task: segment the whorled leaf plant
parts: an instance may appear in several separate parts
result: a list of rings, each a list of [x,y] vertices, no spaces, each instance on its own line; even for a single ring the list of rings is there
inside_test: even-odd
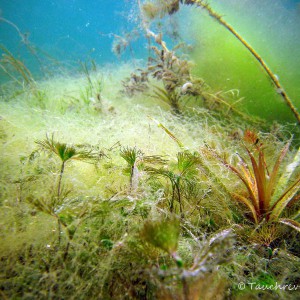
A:
[[[95,152],[91,150],[82,149],[78,147],[69,145],[54,140],[54,135],[53,133],[50,139],[47,135],[45,140],[37,140],[36,142],[42,150],[55,155],[59,157],[61,161],[61,165],[58,182],[57,189],[57,198],[60,198],[61,194],[61,185],[64,172],[65,166],[68,161],[74,160],[78,160],[87,162],[94,163],[101,158],[105,156],[104,152],[100,151],[101,152]]]
[[[174,213],[175,200],[178,202],[181,219],[185,219],[184,204],[184,192],[187,191],[188,187],[197,185],[198,166],[200,162],[199,156],[195,153],[192,153],[188,151],[177,152],[177,157],[176,164],[174,168],[162,168],[146,167],[145,170],[149,175],[165,178],[169,180],[171,184],[172,194],[170,201],[169,208],[171,213]]]
[[[166,162],[167,161],[160,156],[156,155],[150,156],[146,156],[141,150],[136,148],[137,147],[122,147],[120,151],[120,155],[127,163],[127,167],[124,171],[129,173],[130,177],[130,191],[134,191],[138,188],[139,178],[139,167],[140,169],[144,168],[145,164],[165,164]]]
[[[300,197],[299,188],[300,190],[300,174],[295,178],[292,183],[286,181],[283,188],[279,178],[279,171],[283,161],[289,149],[290,142],[286,143],[276,159],[272,169],[268,168],[265,157],[263,145],[259,141],[258,137],[252,132],[247,130],[244,137],[253,144],[258,155],[253,154],[250,148],[245,145],[246,152],[250,161],[250,165],[239,154],[239,163],[238,167],[228,162],[207,145],[210,154],[219,160],[224,166],[238,177],[246,188],[247,195],[240,193],[233,192],[232,195],[234,200],[243,204],[250,210],[252,219],[256,225],[264,221],[269,223],[278,222],[288,225],[300,232],[300,223],[292,219],[284,218],[279,218],[291,202],[295,203]]]
[[[160,100],[165,103],[169,105],[174,113],[178,115],[182,114],[181,113],[181,111],[179,103],[181,99],[181,97],[180,95],[175,89],[171,91],[157,86],[153,86],[154,88],[154,95],[153,97]]]
[[[50,201],[39,199],[35,201],[31,201],[37,209],[55,217],[58,223],[58,246],[60,245],[61,239],[61,230],[62,226],[67,227],[67,223],[59,215],[57,211],[63,202],[64,198],[62,195],[62,181],[66,163],[72,160],[78,160],[87,162],[92,163],[96,163],[97,161],[105,156],[104,152],[100,151],[87,150],[81,147],[68,145],[64,143],[59,142],[54,139],[54,134],[52,134],[51,138],[47,136],[45,140],[39,140],[35,141],[40,147],[42,151],[48,152],[50,154],[55,154],[61,161],[61,165],[58,180],[56,194],[52,196]],[[68,253],[68,249],[67,247],[66,253]],[[70,233],[68,237],[71,237]]]
[[[120,156],[127,162],[127,167],[126,171],[129,171],[130,177],[130,192],[133,188],[136,189],[136,185],[135,183],[138,176],[138,173],[137,164],[143,155],[142,151],[138,149],[135,147],[123,147],[120,152]]]

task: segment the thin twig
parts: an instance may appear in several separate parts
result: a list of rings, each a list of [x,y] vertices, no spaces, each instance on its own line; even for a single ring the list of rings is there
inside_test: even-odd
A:
[[[256,59],[266,72],[277,89],[278,92],[282,97],[291,110],[295,116],[300,125],[300,115],[296,108],[287,94],[280,83],[277,77],[271,70],[266,63],[262,58],[240,34],[229,24],[218,14],[205,2],[201,0],[188,1],[192,2],[196,5],[206,10],[209,14],[212,17],[219,23],[232,33],[250,52]]]

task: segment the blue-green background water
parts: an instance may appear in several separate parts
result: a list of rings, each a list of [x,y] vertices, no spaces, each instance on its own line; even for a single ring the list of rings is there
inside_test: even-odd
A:
[[[95,1],[73,0],[40,1],[36,0],[2,0],[0,5],[1,11],[1,16],[17,25],[22,33],[28,33],[29,41],[42,50],[59,60],[69,61],[84,60],[90,57],[100,63],[113,62],[117,58],[111,53],[112,38],[106,35],[112,33],[120,35],[133,29],[136,25],[134,22],[134,1],[124,0],[120,1],[102,0]],[[21,42],[20,37],[15,29],[5,22],[0,22],[0,43],[4,44],[8,49],[14,53],[19,53],[26,57],[26,50]],[[138,58],[140,46],[135,43],[135,53]],[[131,17],[132,22],[128,22]]]
[[[101,64],[118,62],[118,58],[111,52],[113,39],[109,34],[123,35],[138,27],[139,23],[138,18],[137,1],[133,0],[114,1],[110,0],[47,0],[43,1],[33,0],[0,0],[1,16],[17,25],[22,33],[26,33],[31,44],[35,46],[39,53],[46,53],[57,60],[73,66],[82,61],[92,59]],[[255,60],[235,39],[218,24],[204,13],[198,9],[185,8],[181,29],[182,35],[194,44],[194,51],[192,57],[195,62],[194,72],[203,78],[214,88],[220,90],[239,89],[241,97],[245,97],[245,108],[251,113],[273,120],[293,122],[294,117],[273,88],[268,79]],[[270,67],[278,76],[297,107],[300,111],[300,9],[299,0],[212,0],[208,2],[218,12],[252,45],[267,62]],[[15,55],[22,58],[33,72],[39,74],[40,67],[36,59],[21,42],[21,38],[15,28],[4,22],[0,22],[0,43],[4,45]],[[132,53],[127,49],[120,61],[127,61],[133,57],[138,59],[147,57],[147,44],[143,37],[132,43]]]

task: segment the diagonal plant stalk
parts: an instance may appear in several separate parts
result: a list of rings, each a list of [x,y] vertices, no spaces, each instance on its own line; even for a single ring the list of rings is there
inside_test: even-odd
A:
[[[290,98],[283,88],[277,77],[271,70],[263,59],[249,43],[229,24],[223,19],[221,15],[220,15],[212,9],[206,1],[200,0],[181,0],[182,3],[187,4],[194,4],[199,7],[207,11],[212,18],[213,18],[220,24],[232,33],[249,51],[255,58],[266,72],[277,89],[279,93],[293,113],[297,120],[300,125],[300,115]]]
[[[180,148],[182,150],[186,150],[182,142],[167,128],[160,122],[154,118],[150,116],[147,117],[158,125],[157,126],[163,129],[177,144]]]

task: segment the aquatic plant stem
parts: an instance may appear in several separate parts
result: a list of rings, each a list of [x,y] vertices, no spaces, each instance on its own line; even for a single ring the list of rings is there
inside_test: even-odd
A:
[[[74,235],[78,227],[77,226],[74,232],[73,236],[70,236],[69,234],[69,239],[66,246],[63,256],[63,261],[66,261],[67,257],[68,257],[69,251],[71,244],[72,241],[74,237]]]
[[[65,161],[63,161],[61,166],[61,170],[60,172],[58,184],[57,191],[57,195],[58,199],[60,198],[61,190],[61,184],[64,171],[65,163]]]
[[[133,179],[135,175],[135,163],[131,166],[130,171],[130,193],[132,192],[133,188]]]
[[[192,2],[199,7],[203,8],[208,12],[210,16],[232,33],[250,52],[256,59],[266,72],[277,89],[277,90],[293,113],[297,120],[300,126],[300,115],[296,108],[287,94],[284,90],[277,77],[271,70],[263,59],[239,33],[218,14],[205,2],[202,0],[195,0],[193,1],[189,1],[190,5]]]
[[[180,216],[182,220],[184,219],[184,215],[182,201],[181,197],[180,184],[180,179],[178,179],[177,181],[176,179],[175,185],[178,197],[179,206],[180,212]]]
[[[62,226],[61,221],[58,215],[56,214],[54,214],[54,215],[57,220],[58,235],[58,239],[56,249],[57,250],[59,249],[61,244],[61,240]]]

